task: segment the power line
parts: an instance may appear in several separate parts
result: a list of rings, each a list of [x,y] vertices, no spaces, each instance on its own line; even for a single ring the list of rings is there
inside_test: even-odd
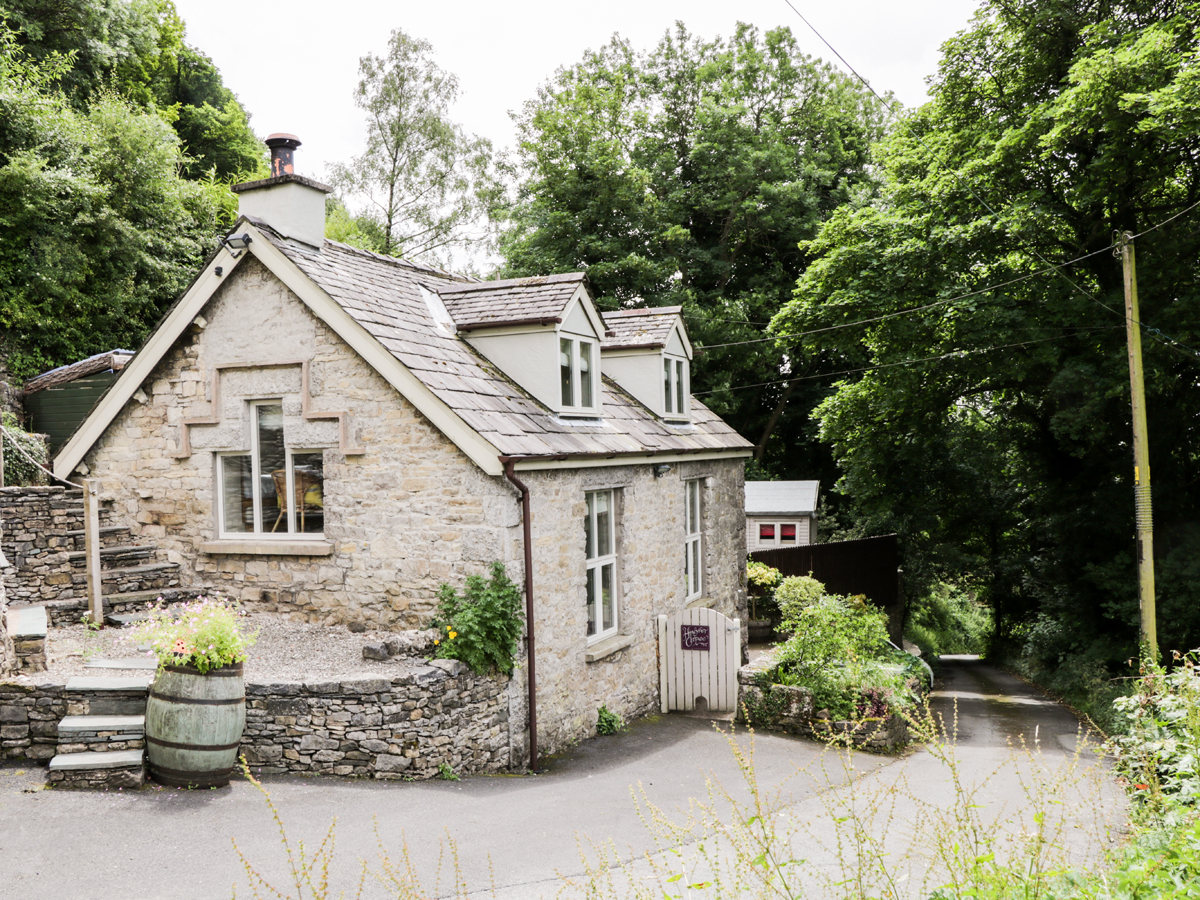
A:
[[[855,70],[848,62],[799,10],[790,0],[783,0],[817,37],[867,89],[879,102],[886,102],[868,81]],[[946,165],[945,170],[979,202],[994,218],[999,219],[999,214],[974,188],[965,178],[952,167]],[[1088,299],[1120,318],[1125,319],[1124,312],[1113,309],[1067,276],[1059,269],[1055,273]],[[1185,347],[1200,358],[1200,353],[1192,348],[1154,328],[1157,334],[1150,337],[1175,350],[1175,345]],[[1136,237],[1163,226],[1200,205],[1199,201],[1161,223],[1134,236]],[[1018,240],[1018,246],[1047,266],[1052,265],[1038,250],[1025,246]],[[936,156],[920,135],[913,134],[916,139],[929,155],[930,159],[936,161]],[[1138,328],[1149,328],[1139,321]]]
[[[1083,332],[1076,333],[991,347],[959,350],[944,354],[909,360],[880,364],[835,372],[818,374],[738,386],[721,388],[698,392],[693,392],[692,396],[702,396],[729,391],[737,391],[759,387],[783,384],[874,371],[881,369],[911,365],[924,362],[957,358],[964,358],[971,355],[1062,340],[1075,336]],[[1121,326],[1099,326],[1086,328],[1085,331],[1115,330]]]
[[[1044,268],[1010,280],[921,306],[886,314],[871,318],[829,326],[793,334],[783,334],[776,337],[720,344],[701,345],[703,349],[711,349],[799,338],[828,331],[881,321],[887,319],[919,312],[971,297],[997,290],[1036,277],[1057,268],[1069,266],[1111,250],[1111,246],[1090,253],[1059,265],[1048,265]]]

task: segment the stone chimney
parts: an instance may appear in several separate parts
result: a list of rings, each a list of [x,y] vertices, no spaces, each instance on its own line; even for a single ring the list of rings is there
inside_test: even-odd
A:
[[[239,214],[260,220],[277,233],[320,249],[324,241],[325,195],[333,192],[332,187],[294,173],[294,150],[302,144],[294,134],[276,133],[266,138],[266,144],[271,150],[271,178],[234,185],[232,189],[239,197]]]

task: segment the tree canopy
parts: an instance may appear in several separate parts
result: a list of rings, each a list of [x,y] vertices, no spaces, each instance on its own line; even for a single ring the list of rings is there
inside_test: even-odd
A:
[[[876,367],[846,379],[814,412],[865,532],[899,531],[908,552],[906,569],[917,585],[944,576],[970,581],[993,604],[1003,636],[1034,641],[1045,654],[1081,653],[1114,662],[1136,650],[1137,616],[1129,391],[1120,264],[1109,250],[1116,230],[1136,233],[1155,507],[1160,636],[1163,649],[1186,649],[1200,642],[1200,524],[1197,520],[1200,312],[1200,171],[1200,4],[1183,0],[990,0],[968,28],[946,44],[928,104],[902,121],[878,152],[885,187],[876,203],[838,209],[803,251],[814,260],[800,280],[796,298],[772,325],[798,356],[841,354],[845,369]],[[806,331],[865,320],[865,324],[799,337]]]
[[[837,208],[869,202],[876,187],[870,168],[870,146],[881,133],[889,108],[830,67],[801,53],[788,28],[763,33],[741,23],[730,40],[696,38],[680,23],[647,53],[619,37],[556,74],[519,113],[518,190],[501,246],[507,275],[522,276],[586,269],[602,307],[682,305],[693,343],[710,346],[694,369],[693,390],[741,432],[763,445],[763,457],[779,474],[810,478],[828,463],[805,416],[780,417],[789,402],[804,410],[815,402],[809,389],[769,384],[798,364],[763,336],[766,323],[788,300],[811,255],[800,247]]]
[[[111,89],[99,89],[82,109],[57,85],[72,71],[73,57],[49,53],[34,60],[19,47],[13,34],[0,28],[0,329],[9,368],[18,379],[113,347],[135,347],[190,280],[203,256],[213,248],[220,225],[231,221],[235,202],[225,186],[213,180],[191,181],[179,175],[186,159],[177,135],[161,116],[143,110]]]
[[[234,181],[266,174],[265,150],[250,128],[248,114],[222,80],[211,60],[185,42],[185,25],[169,0],[0,0],[0,20],[14,32],[16,45],[31,62],[58,59],[68,63],[60,74],[58,87],[76,110],[84,110],[103,92],[113,92],[142,110],[156,112],[171,124],[183,145],[182,171],[189,178],[204,178],[212,171],[219,180]]]
[[[468,134],[449,115],[458,93],[458,79],[435,64],[432,45],[395,28],[391,34],[385,57],[369,53],[361,57],[354,103],[367,114],[367,142],[363,153],[348,163],[331,166],[331,181],[338,190],[337,202],[330,205],[328,236],[388,255],[425,258],[450,266],[454,252],[467,250],[492,240],[490,213],[501,192],[493,170],[491,142]]]

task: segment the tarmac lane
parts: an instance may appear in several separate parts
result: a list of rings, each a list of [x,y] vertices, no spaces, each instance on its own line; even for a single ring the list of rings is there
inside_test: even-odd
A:
[[[519,900],[558,896],[563,876],[578,876],[592,841],[610,845],[622,877],[645,882],[658,849],[635,804],[636,793],[679,820],[714,782],[736,799],[750,799],[732,747],[753,751],[755,773],[764,794],[773,795],[779,821],[793,827],[797,858],[804,857],[815,886],[840,877],[834,845],[840,828],[837,811],[847,796],[890,798],[893,818],[878,823],[881,851],[900,859],[926,840],[916,822],[935,808],[953,809],[957,797],[945,761],[926,748],[895,756],[833,753],[817,742],[773,734],[729,733],[728,723],[676,714],[637,721],[622,734],[586,741],[548,762],[537,776],[490,776],[412,783],[272,776],[264,782],[293,848],[314,852],[336,817],[336,843],[328,872],[334,895],[353,896],[364,867],[382,869],[381,852],[399,869],[406,855],[430,896],[453,896],[458,881],[473,895]],[[0,767],[0,896],[32,900],[72,898],[224,898],[251,895],[243,860],[276,886],[288,885],[288,865],[277,826],[263,794],[243,779],[212,792],[165,789],[101,793],[43,790],[44,769],[6,764]],[[1092,860],[1106,839],[1093,825],[1118,834],[1122,820],[1121,793],[1095,756],[1073,757],[1079,726],[1071,713],[1013,678],[975,659],[949,660],[930,708],[940,720],[958,728],[953,747],[958,785],[969,784],[990,828],[1020,830],[1029,811],[1028,786],[1058,775],[1037,769],[1075,765],[1097,797],[1088,806],[1079,797],[1059,806],[1075,859]],[[396,895],[370,875],[362,892],[368,899]],[[905,877],[915,885],[926,871],[917,863]],[[1041,750],[1032,756],[1019,751],[1022,741]],[[683,843],[681,859],[697,847]]]

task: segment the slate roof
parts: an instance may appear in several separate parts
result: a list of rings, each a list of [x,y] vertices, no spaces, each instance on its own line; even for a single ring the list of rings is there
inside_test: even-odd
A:
[[[284,239],[263,227],[263,235],[342,307],[468,425],[505,455],[542,457],[587,456],[749,449],[752,445],[694,398],[691,425],[667,425],[607,377],[602,378],[602,419],[570,420],[561,418],[523,390],[461,338],[437,327],[420,292],[421,287],[438,292],[461,330],[460,317],[482,314],[463,310],[483,309],[478,300],[485,296],[506,315],[518,303],[546,311],[569,298],[584,277],[580,274],[498,282],[464,283],[438,270],[361,250],[327,240],[322,251]],[[463,305],[453,308],[451,299],[463,297]]]
[[[819,481],[745,481],[745,509],[747,515],[794,516],[811,515],[816,511],[819,489]]]
[[[644,309],[607,311],[601,314],[610,334],[603,343],[603,349],[628,348],[653,348],[664,347],[681,311],[681,306]]]
[[[532,323],[561,323],[564,309],[577,289],[587,279],[583,272],[442,286],[436,289],[459,330],[469,330],[473,328]]]

